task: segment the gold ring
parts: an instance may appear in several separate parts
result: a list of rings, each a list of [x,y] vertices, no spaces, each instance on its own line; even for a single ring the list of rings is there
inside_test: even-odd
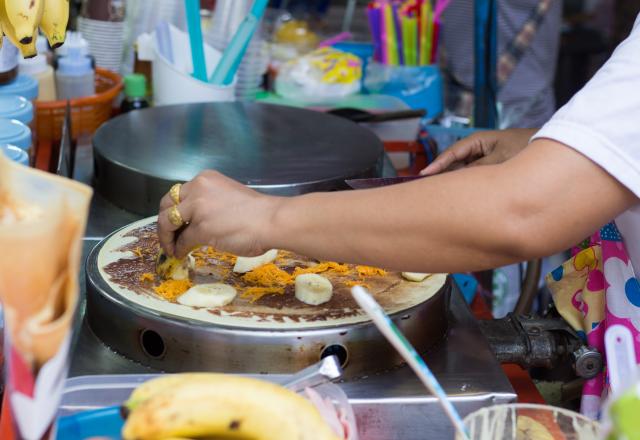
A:
[[[180,183],[176,183],[170,188],[169,193],[170,197],[176,206],[180,203],[180,192],[182,184]]]
[[[176,205],[175,205],[169,210],[168,215],[168,217],[171,224],[178,228],[182,227],[185,223]]]

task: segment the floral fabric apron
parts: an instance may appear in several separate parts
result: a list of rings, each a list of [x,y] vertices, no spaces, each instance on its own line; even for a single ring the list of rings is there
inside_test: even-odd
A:
[[[604,354],[604,335],[608,327],[617,324],[626,326],[634,337],[636,355],[640,354],[640,284],[636,277],[622,238],[614,223],[610,223],[573,250],[573,257],[547,275],[546,280],[551,291],[557,309],[566,321],[592,346]],[[605,370],[584,384],[581,406],[581,412],[587,416],[595,419],[599,418],[600,410],[608,392],[608,380],[605,366]]]

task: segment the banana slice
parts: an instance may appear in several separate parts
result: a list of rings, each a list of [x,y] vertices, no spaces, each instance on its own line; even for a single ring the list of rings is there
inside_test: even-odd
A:
[[[402,277],[410,281],[416,282],[420,282],[424,280],[429,276],[432,274],[426,273],[405,272],[402,272]]]
[[[319,305],[329,301],[331,299],[333,292],[333,288],[331,282],[327,279],[317,274],[312,274],[310,273],[298,275],[295,279],[295,295],[297,299],[304,303],[311,305]]]
[[[554,440],[554,437],[548,429],[541,423],[528,416],[519,415],[517,418],[517,429],[516,440]]]
[[[235,287],[220,283],[214,283],[210,284],[202,284],[194,286],[176,299],[178,303],[186,306],[206,308],[210,308],[221,307],[226,305],[233,301],[237,293]]]
[[[264,254],[259,256],[253,257],[243,257],[237,256],[236,262],[234,266],[233,271],[237,273],[246,273],[251,271],[259,267],[272,262],[277,258],[278,253],[278,249],[271,249]]]

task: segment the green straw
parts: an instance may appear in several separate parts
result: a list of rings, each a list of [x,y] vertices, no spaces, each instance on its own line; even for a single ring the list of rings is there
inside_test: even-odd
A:
[[[418,22],[417,17],[407,17],[407,21],[408,39],[405,40],[407,45],[407,55],[405,59],[407,65],[413,66],[417,66],[418,56],[418,35],[417,28]]]
[[[398,48],[398,44],[396,34],[395,24],[393,14],[393,10],[391,4],[386,4],[384,7],[384,24],[386,28],[387,42],[386,48],[388,52],[388,64],[394,66],[399,64]]]
[[[433,36],[434,30],[433,13],[429,0],[424,1],[429,4],[428,11],[428,17],[427,21],[428,25],[427,30],[427,41],[426,56],[425,60],[423,64],[427,65],[431,63],[431,57],[433,46]]]
[[[411,31],[409,21],[409,17],[401,16],[400,19],[402,36],[403,46],[402,44],[404,64],[407,65],[411,65],[410,59],[411,55],[410,51]]]

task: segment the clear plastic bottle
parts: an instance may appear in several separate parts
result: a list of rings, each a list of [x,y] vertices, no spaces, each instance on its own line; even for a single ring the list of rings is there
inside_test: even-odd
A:
[[[95,94],[95,73],[93,68],[91,59],[87,56],[83,55],[79,47],[69,47],[67,51],[67,55],[58,59],[58,68],[56,72],[56,82],[57,96],[59,100],[65,100],[88,96]]]
[[[53,68],[48,64],[46,54],[39,54],[31,59],[21,59],[19,63],[19,73],[33,77],[37,82],[38,80],[39,90],[37,99],[40,101],[52,101],[56,100],[56,88]]]
[[[131,74],[124,77],[124,88],[125,98],[121,105],[121,110],[123,113],[144,108],[149,107],[149,103],[146,97],[146,79],[144,75],[140,74]]]

